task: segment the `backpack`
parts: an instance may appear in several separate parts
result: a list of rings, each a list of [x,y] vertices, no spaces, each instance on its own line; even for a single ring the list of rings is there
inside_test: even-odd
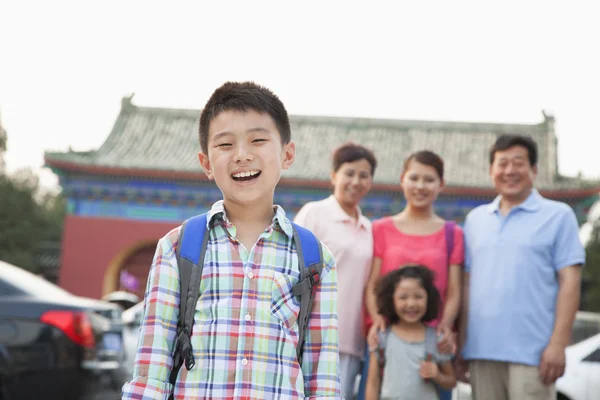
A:
[[[200,295],[200,285],[209,235],[207,228],[207,213],[187,219],[182,225],[179,242],[176,255],[180,277],[180,301],[176,340],[173,355],[173,366],[168,381],[174,386],[180,369],[183,363],[188,371],[194,367],[195,363],[190,339],[192,334],[196,304]],[[296,350],[298,362],[302,366],[302,353],[316,286],[320,281],[323,265],[321,243],[312,232],[292,222],[294,230],[293,239],[296,244],[299,268],[301,273],[301,278],[299,283],[292,287],[293,296],[300,296],[300,307],[298,319],[299,338]]]
[[[454,246],[454,240],[455,222],[451,221],[446,221],[444,225],[444,229],[446,245],[447,263],[448,270],[450,266],[450,260]],[[431,361],[437,349],[437,338],[435,330],[427,326],[425,340],[426,360]],[[379,334],[379,345],[377,349],[378,355],[378,364],[379,368],[380,384],[383,384],[383,376],[385,364],[385,343],[390,330]]]

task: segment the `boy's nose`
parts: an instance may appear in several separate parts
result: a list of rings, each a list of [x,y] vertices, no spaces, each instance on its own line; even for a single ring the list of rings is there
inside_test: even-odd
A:
[[[234,160],[236,163],[248,161],[251,161],[252,157],[251,152],[245,147],[247,146],[238,146],[236,151],[235,154],[235,160]]]

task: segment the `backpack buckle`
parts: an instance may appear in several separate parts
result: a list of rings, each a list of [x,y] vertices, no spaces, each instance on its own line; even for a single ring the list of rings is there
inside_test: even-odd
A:
[[[319,273],[313,270],[312,270],[310,274],[308,276],[310,283],[311,290],[315,291],[314,290],[314,288],[320,281],[320,277]]]

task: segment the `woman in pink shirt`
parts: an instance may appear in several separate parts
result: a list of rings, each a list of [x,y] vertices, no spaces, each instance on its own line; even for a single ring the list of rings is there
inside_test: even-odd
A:
[[[362,294],[365,288],[372,262],[373,248],[373,238],[370,220],[361,214],[359,203],[370,190],[377,162],[372,152],[364,147],[349,142],[334,150],[331,178],[333,186],[333,195],[324,200],[307,203],[297,214],[295,222],[313,231],[331,251],[335,257],[338,277],[338,303],[340,370],[342,396],[349,399],[353,397],[354,383],[359,372],[364,350],[362,303]]]
[[[444,186],[443,173],[444,166],[441,157],[430,151],[420,151],[411,155],[405,160],[401,180],[401,184],[406,203],[405,208],[398,214],[378,220],[373,223],[374,252],[373,262],[365,296],[366,307],[368,312],[367,321],[370,343],[376,341],[376,331],[385,329],[386,320],[377,312],[374,288],[378,279],[389,272],[408,264],[420,264],[426,266],[435,273],[434,283],[440,294],[442,306],[440,316],[430,324],[443,336],[440,350],[447,352],[453,349],[452,327],[459,313],[461,290],[461,266],[464,260],[464,245],[462,229],[455,225],[453,233],[453,247],[449,259],[446,238],[445,221],[434,212],[434,203]]]

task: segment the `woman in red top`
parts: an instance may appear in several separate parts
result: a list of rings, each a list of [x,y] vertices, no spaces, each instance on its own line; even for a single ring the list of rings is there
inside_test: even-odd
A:
[[[411,155],[405,160],[401,180],[401,185],[406,202],[405,208],[398,214],[378,220],[373,223],[374,252],[373,263],[365,294],[365,298],[367,313],[367,326],[371,348],[377,341],[377,331],[385,329],[386,320],[378,314],[374,290],[377,280],[388,272],[408,264],[422,264],[435,272],[434,284],[440,293],[442,305],[439,317],[431,323],[443,337],[440,343],[440,351],[448,353],[453,351],[454,343],[452,328],[459,312],[461,291],[461,266],[464,260],[464,245],[462,229],[456,225],[453,233],[453,248],[448,260],[448,249],[446,244],[445,225],[446,221],[437,215],[434,210],[434,203],[444,186],[443,173],[443,160],[436,154],[430,151],[420,151]]]

